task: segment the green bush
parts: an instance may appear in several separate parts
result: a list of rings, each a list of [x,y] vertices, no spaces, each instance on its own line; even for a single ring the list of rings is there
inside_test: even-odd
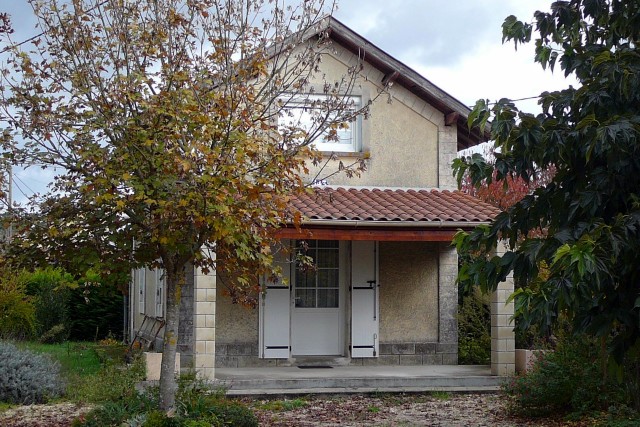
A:
[[[213,401],[210,410],[210,415],[214,415],[223,425],[231,425],[237,427],[258,427],[258,421],[254,413],[244,404],[238,401],[222,400],[217,401]]]
[[[625,408],[633,404],[634,395],[626,390],[635,390],[629,386],[638,382],[633,375],[622,376],[624,383],[618,383],[618,379],[611,376],[602,358],[601,345],[591,338],[584,336],[561,338],[554,351],[547,353],[536,361],[530,370],[513,378],[504,387],[505,392],[511,396],[511,408],[513,412],[527,416],[546,416],[552,414],[564,413],[570,418],[579,418],[592,413],[606,413],[616,408]]]
[[[59,324],[54,326],[50,329],[41,335],[39,341],[42,343],[49,344],[62,343],[66,338],[68,334],[66,326],[63,324]]]
[[[62,394],[64,386],[60,376],[60,365],[45,355],[35,353],[25,350],[21,350],[9,343],[0,342],[0,401],[21,404],[43,403]]]
[[[136,360],[132,365],[128,366],[121,363],[106,363],[95,375],[89,376],[73,376],[70,380],[70,385],[67,391],[67,396],[72,400],[77,402],[100,403],[107,401],[114,401],[134,399],[137,398],[137,393],[135,388],[137,383],[143,380],[144,376],[144,363],[140,360]]]
[[[24,339],[32,336],[36,328],[36,321],[35,308],[33,302],[33,298],[27,295],[25,285],[20,282],[15,276],[6,271],[0,271],[0,339]]]
[[[491,351],[490,306],[485,297],[484,297],[477,291],[462,298],[458,313],[458,350],[459,364],[466,365],[481,365],[490,363]]]
[[[88,427],[109,426],[150,427],[221,427],[225,426],[248,427],[258,427],[258,422],[253,412],[243,402],[227,400],[222,392],[212,390],[193,376],[180,379],[178,392],[176,396],[176,412],[174,417],[167,417],[165,413],[158,411],[158,396],[157,389],[150,389],[145,393],[139,393],[132,387],[129,393],[115,399],[109,395],[109,402],[93,410],[83,418],[74,422],[75,427],[84,426]]]
[[[73,277],[62,270],[49,267],[44,269],[39,269],[33,272],[23,272],[18,279],[25,284],[28,294],[33,296],[36,313],[36,334],[39,338],[46,334],[46,342],[62,342],[67,338],[70,326],[69,311],[69,301],[71,289],[76,287]],[[63,325],[62,332],[59,325]]]
[[[115,286],[99,282],[88,282],[71,291],[69,306],[71,316],[70,339],[84,341],[84,340],[93,341],[112,335],[118,339],[122,339],[123,312],[124,296]]]

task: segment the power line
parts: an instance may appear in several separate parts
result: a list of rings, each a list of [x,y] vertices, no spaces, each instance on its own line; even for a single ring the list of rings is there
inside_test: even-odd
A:
[[[13,177],[14,179],[19,181],[33,194],[37,193],[23,180],[18,176],[17,175],[13,175]]]
[[[26,193],[18,183],[15,179],[12,183],[16,185],[15,186],[26,199],[29,199],[30,196],[26,194]]]
[[[531,96],[513,99],[507,98],[505,98],[512,102],[526,101],[527,100],[537,99],[541,96],[538,95],[536,96]],[[495,102],[489,102],[488,101],[487,106],[494,105],[498,103],[498,101],[493,101]],[[472,109],[476,106],[468,106],[468,108]]]

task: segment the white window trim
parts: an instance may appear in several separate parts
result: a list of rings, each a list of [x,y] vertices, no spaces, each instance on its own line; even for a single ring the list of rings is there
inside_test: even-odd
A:
[[[323,141],[326,131],[319,135],[312,143],[315,148],[322,152],[350,153],[355,152],[360,152],[362,147],[362,116],[358,115],[355,120],[349,123],[349,128],[351,132],[350,140],[347,142]],[[310,94],[306,95],[301,95],[293,96],[286,101],[285,110],[289,110],[298,108],[305,109],[310,108],[305,106],[314,101],[329,98],[329,95],[317,94]],[[360,109],[362,105],[362,97],[358,95],[345,95],[343,99],[354,102],[352,108],[355,112]],[[294,117],[289,117],[284,112],[285,116],[281,118],[285,123],[292,122],[300,121],[300,125],[303,126],[302,120],[294,114]]]

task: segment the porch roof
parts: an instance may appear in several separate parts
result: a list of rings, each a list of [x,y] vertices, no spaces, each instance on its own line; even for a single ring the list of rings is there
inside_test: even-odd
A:
[[[432,189],[318,187],[306,194],[295,196],[291,202],[292,207],[303,215],[303,227],[299,230],[292,227],[280,229],[279,235],[284,238],[304,238],[350,240],[428,241],[450,241],[458,229],[471,229],[478,225],[489,223],[500,211],[494,207],[462,192]]]

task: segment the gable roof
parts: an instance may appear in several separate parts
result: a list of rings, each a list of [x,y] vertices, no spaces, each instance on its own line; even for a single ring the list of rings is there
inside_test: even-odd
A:
[[[490,222],[500,211],[495,207],[459,191],[443,191],[432,189],[400,189],[324,187],[314,188],[311,192],[293,197],[290,204],[305,217],[302,224],[322,224],[330,221],[336,224],[340,222],[359,222],[363,225],[377,223],[381,225],[427,226],[435,224],[458,228],[470,228]]]
[[[355,32],[332,16],[326,16],[321,22],[317,34],[323,31],[328,33],[330,38],[353,53],[361,56],[366,61],[384,73],[385,77],[381,83],[391,81],[402,86],[440,111],[445,115],[445,122],[448,126],[457,123],[458,151],[488,141],[490,129],[488,124],[483,134],[478,128],[468,130],[467,119],[471,109],[464,104],[400,61],[396,59]]]

